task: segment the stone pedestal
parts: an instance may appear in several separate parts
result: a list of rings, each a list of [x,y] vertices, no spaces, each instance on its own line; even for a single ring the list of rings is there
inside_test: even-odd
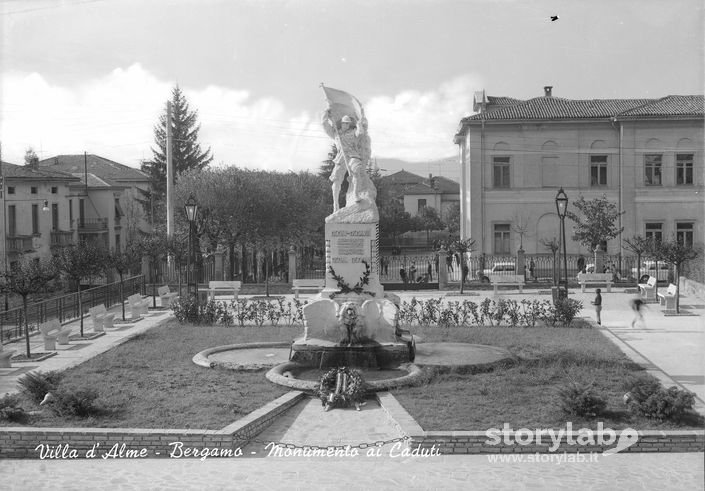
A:
[[[378,223],[325,223],[326,266],[325,287],[320,296],[328,299],[332,293],[341,292],[341,281],[352,290],[357,286],[361,288],[363,295],[360,300],[365,300],[365,291],[378,299],[383,297],[383,288],[379,280],[379,228]],[[369,274],[367,284],[363,284],[364,277],[369,268]],[[339,278],[334,278],[333,273]]]

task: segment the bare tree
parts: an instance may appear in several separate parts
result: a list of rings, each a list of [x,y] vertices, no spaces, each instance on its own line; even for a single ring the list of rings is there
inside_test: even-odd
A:
[[[511,220],[511,230],[516,233],[520,235],[520,247],[519,249],[523,251],[523,239],[525,235],[529,238],[529,233],[530,221],[528,217],[523,214],[515,213]]]
[[[552,237],[550,240],[545,238],[540,240],[540,243],[549,250],[550,250],[553,256],[553,275],[554,285],[556,282],[556,255],[560,247],[560,243],[556,237]]]

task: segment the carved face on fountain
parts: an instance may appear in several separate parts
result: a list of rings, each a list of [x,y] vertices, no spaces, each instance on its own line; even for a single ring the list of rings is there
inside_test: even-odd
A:
[[[346,337],[340,342],[343,344],[347,344],[360,343],[364,326],[364,320],[359,314],[358,304],[352,302],[345,302],[340,305],[338,312],[338,318]]]

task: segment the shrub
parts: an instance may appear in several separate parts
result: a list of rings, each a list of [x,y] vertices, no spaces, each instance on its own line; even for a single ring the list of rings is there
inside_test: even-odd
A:
[[[29,416],[20,405],[20,399],[18,395],[14,394],[6,394],[4,397],[0,398],[0,420],[22,423],[26,422],[28,420]]]
[[[44,373],[40,372],[30,372],[18,379],[19,391],[35,403],[39,403],[43,400],[47,393],[56,390],[62,377],[61,373],[54,371]]]
[[[55,398],[49,406],[56,414],[63,417],[67,416],[76,417],[87,417],[99,414],[102,410],[97,406],[95,402],[99,395],[95,389],[83,389],[72,391],[59,391],[54,394]]]
[[[602,413],[607,405],[606,401],[594,392],[594,383],[587,384],[583,384],[576,382],[572,382],[568,385],[558,389],[558,395],[559,401],[562,411],[568,414],[584,417],[594,417]]]
[[[634,402],[629,406],[638,414],[661,421],[666,420],[670,420],[677,421],[681,419],[692,409],[695,402],[694,394],[688,391],[680,389],[674,386],[667,389],[660,388],[643,401],[639,402]]]
[[[626,390],[629,396],[629,400],[636,403],[640,403],[645,401],[653,394],[662,389],[660,382],[652,376],[638,376],[628,378],[623,384],[623,389]]]
[[[216,324],[231,325],[233,321],[233,315],[229,312],[225,303],[213,300],[203,303],[198,302],[194,296],[180,297],[172,302],[172,310],[177,320],[182,323],[187,322],[194,324],[206,324],[211,325]]]
[[[558,323],[568,328],[576,316],[582,309],[584,305],[580,301],[568,298],[562,298],[556,302],[556,316]]]

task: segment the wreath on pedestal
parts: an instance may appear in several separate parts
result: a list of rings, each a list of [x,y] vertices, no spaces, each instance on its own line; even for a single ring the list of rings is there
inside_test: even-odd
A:
[[[348,284],[342,276],[337,274],[333,267],[329,266],[329,271],[334,280],[337,282],[338,291],[331,294],[329,298],[333,299],[337,294],[346,294],[350,293],[363,294],[368,294],[372,296],[376,296],[374,292],[367,291],[364,289],[369,283],[371,271],[369,263],[366,261],[362,261],[365,267],[365,270],[360,278],[360,281],[352,287]]]
[[[326,411],[332,408],[339,407],[348,407],[354,404],[358,411],[364,403],[366,392],[365,383],[359,371],[351,369],[347,367],[338,367],[330,370],[322,376],[316,394],[321,400]]]

